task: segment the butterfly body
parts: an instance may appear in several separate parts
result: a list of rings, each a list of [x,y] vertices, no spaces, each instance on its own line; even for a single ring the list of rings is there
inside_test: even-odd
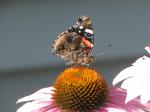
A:
[[[94,39],[93,29],[92,27],[91,20],[86,16],[81,17],[83,18],[79,18],[79,19],[75,25],[59,35],[54,42],[52,46],[52,53],[55,55],[61,56],[61,58],[65,60],[67,64],[72,65],[86,65],[95,61],[95,57],[92,56],[92,51]]]

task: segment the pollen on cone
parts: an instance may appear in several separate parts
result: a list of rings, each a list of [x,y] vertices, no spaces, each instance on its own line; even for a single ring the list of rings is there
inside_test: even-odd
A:
[[[99,108],[105,103],[107,98],[108,92],[107,86],[103,78],[99,73],[94,70],[87,67],[73,67],[65,70],[59,75],[55,82],[55,90],[53,96],[54,104],[58,107],[65,111],[70,112],[91,112]]]

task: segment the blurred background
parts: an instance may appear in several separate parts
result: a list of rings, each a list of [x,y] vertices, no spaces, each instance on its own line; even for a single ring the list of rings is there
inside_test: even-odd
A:
[[[102,72],[107,82],[111,85],[112,81],[116,74],[126,67],[132,63],[139,57],[147,54],[144,48],[150,41],[150,0],[81,0],[0,0],[0,100],[1,98],[0,107],[2,112],[15,112],[22,104],[16,104],[17,99],[26,95],[28,95],[40,89],[40,88],[47,87],[52,85],[57,75],[62,71],[68,66],[64,64],[64,61],[58,57],[51,54],[51,46],[58,34],[66,30],[71,26],[74,25],[78,17],[85,15],[87,15],[91,17],[93,23],[95,35],[95,46],[93,52],[95,55],[105,50],[110,43],[112,45],[107,52],[103,55],[97,56],[97,59],[95,63],[90,66]]]

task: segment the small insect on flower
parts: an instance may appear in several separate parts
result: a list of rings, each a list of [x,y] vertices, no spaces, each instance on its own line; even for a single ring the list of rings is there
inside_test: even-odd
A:
[[[83,16],[79,18],[74,26],[70,27],[67,31],[63,32],[57,37],[52,46],[52,53],[59,56],[63,59],[65,60],[68,65],[86,65],[95,61],[95,57],[93,55],[92,57],[92,52],[94,41],[94,36],[92,24],[91,19],[87,16]]]

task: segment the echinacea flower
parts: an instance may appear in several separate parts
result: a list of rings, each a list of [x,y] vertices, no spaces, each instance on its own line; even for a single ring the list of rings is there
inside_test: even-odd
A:
[[[140,97],[141,103],[144,104],[150,101],[150,50],[150,46],[146,46],[145,49],[146,50],[148,51],[149,55],[149,56],[145,56],[141,57],[135,61],[132,65],[132,66],[126,68],[117,75],[113,81],[113,85],[115,85],[120,82],[122,82],[121,88],[126,89],[127,91],[127,93],[126,102],[130,101],[135,98],[138,97]]]
[[[30,95],[23,98],[19,99],[17,103],[22,102],[28,102],[25,104],[16,111],[19,112],[143,112],[147,111],[150,107],[149,105],[144,105],[140,104],[139,100],[135,99],[130,102],[126,104],[124,103],[126,95],[126,91],[122,89],[117,88],[113,87],[109,88],[106,83],[101,74],[92,69],[91,69],[87,67],[73,67],[65,70],[58,76],[55,82],[53,87],[50,87],[42,89]]]

